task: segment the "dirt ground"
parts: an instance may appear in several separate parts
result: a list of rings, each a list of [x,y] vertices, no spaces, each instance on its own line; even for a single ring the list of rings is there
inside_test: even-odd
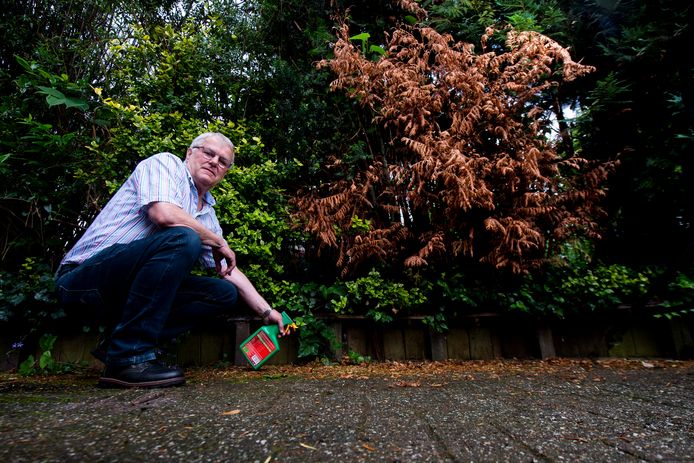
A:
[[[9,373],[0,373],[0,462],[104,461],[109,462],[165,461],[206,462],[226,461],[259,462],[387,461],[392,462],[533,461],[694,461],[694,362],[658,360],[561,360],[541,361],[395,362],[349,365],[267,366],[258,371],[238,367],[188,370],[186,386],[159,390],[105,390],[94,387],[99,373],[92,370],[62,376],[25,378]]]

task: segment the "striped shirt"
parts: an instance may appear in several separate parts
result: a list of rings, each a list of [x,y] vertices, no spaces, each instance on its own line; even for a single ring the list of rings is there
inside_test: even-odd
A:
[[[159,153],[140,162],[133,172],[111,199],[71,250],[64,257],[61,264],[74,263],[81,263],[101,251],[117,243],[127,243],[150,236],[160,228],[149,219],[147,212],[149,205],[155,202],[165,202],[174,204],[180,207],[213,233],[222,236],[222,230],[213,208],[215,200],[208,191],[203,198],[203,209],[197,211],[198,193],[190,173],[181,159],[170,153]],[[210,246],[203,246],[200,263],[205,267],[215,267]]]

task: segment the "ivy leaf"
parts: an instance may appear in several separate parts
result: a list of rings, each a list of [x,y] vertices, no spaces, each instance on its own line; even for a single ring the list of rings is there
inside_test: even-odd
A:
[[[39,346],[44,353],[52,350],[56,340],[57,340],[57,336],[49,334],[44,334],[39,341]]]
[[[40,356],[39,361],[39,366],[41,370],[52,370],[55,364],[55,362],[50,351],[46,351]]]
[[[33,355],[29,355],[26,360],[19,365],[18,369],[18,373],[23,376],[27,376],[33,374],[35,371],[34,364],[35,366],[35,359]]]

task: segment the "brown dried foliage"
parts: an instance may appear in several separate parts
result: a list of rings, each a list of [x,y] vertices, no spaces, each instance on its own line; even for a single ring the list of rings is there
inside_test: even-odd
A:
[[[494,266],[522,273],[542,263],[548,242],[565,239],[578,230],[597,237],[598,202],[605,193],[601,186],[612,165],[592,166],[582,157],[561,158],[552,142],[542,134],[547,124],[544,110],[535,105],[538,96],[548,88],[591,72],[592,68],[573,62],[567,50],[539,33],[507,31],[508,52],[475,54],[471,44],[454,43],[451,37],[429,28],[395,31],[388,41],[388,54],[376,62],[366,59],[350,41],[348,27],[343,24],[334,49],[334,58],[318,65],[329,68],[337,75],[330,88],[344,91],[375,112],[374,122],[395,136],[389,148],[349,181],[340,180],[302,194],[294,201],[304,230],[316,237],[321,246],[339,250],[337,264],[344,276],[368,259],[401,260],[404,266],[419,267],[438,259],[467,255]],[[369,231],[352,229],[354,217],[371,220]],[[483,50],[493,32],[490,28],[482,39]],[[328,167],[341,169],[339,160]]]

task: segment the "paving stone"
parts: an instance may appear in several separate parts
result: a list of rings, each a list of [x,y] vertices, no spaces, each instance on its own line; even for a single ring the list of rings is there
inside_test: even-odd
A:
[[[104,390],[93,387],[97,377],[89,373],[39,381],[24,380],[11,375],[0,376],[0,462],[100,461],[105,462],[170,461],[193,462],[236,461],[268,463],[272,461],[308,463],[330,461],[368,462],[561,461],[581,462],[694,461],[694,368],[680,364],[675,369],[662,362],[653,367],[643,360],[644,368],[614,368],[595,363],[569,363],[543,371],[541,363],[496,363],[496,368],[486,368],[483,363],[461,363],[425,374],[426,365],[404,363],[390,375],[377,375],[367,368],[314,376],[304,367],[294,376],[291,367],[248,373],[247,369],[231,368],[221,373],[192,372],[185,387],[156,390]]]

